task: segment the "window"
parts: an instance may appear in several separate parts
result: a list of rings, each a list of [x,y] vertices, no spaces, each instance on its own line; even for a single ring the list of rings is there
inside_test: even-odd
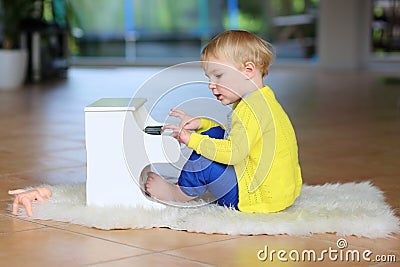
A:
[[[71,54],[76,57],[83,58],[111,58],[129,61],[177,61],[198,60],[201,48],[210,39],[217,34],[227,29],[238,28],[247,30],[257,34],[274,44],[279,58],[292,58],[308,59],[315,57],[316,25],[319,0],[187,0],[183,1],[165,0],[69,0],[68,15],[72,38],[71,47]]]
[[[372,29],[372,52],[375,56],[382,57],[398,55],[400,54],[400,0],[374,0],[372,14],[373,12]]]

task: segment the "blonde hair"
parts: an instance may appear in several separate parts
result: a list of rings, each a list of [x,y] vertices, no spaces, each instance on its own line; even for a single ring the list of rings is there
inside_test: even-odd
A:
[[[203,68],[205,67],[204,63],[209,60],[211,56],[216,58],[223,57],[227,60],[231,60],[232,62],[237,64],[238,67],[244,67],[244,63],[251,61],[259,68],[263,77],[268,74],[268,70],[275,56],[272,45],[268,42],[249,32],[241,30],[230,30],[220,34],[210,41],[202,50],[201,57]]]

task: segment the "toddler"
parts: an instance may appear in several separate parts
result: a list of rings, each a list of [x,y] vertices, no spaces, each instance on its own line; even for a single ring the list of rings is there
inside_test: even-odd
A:
[[[172,109],[170,115],[181,119],[180,125],[166,125],[163,129],[172,129],[173,136],[193,150],[193,152],[181,171],[177,184],[170,183],[154,172],[149,172],[145,187],[148,193],[156,199],[167,201],[185,202],[202,195],[208,190],[219,204],[247,212],[277,212],[289,207],[300,194],[302,183],[301,172],[298,159],[298,149],[295,133],[289,118],[276,99],[272,90],[263,84],[263,78],[268,74],[268,70],[274,55],[270,44],[251,33],[239,30],[231,30],[218,35],[203,50],[201,56],[202,67],[209,80],[209,88],[217,99],[224,105],[232,105],[232,110],[228,117],[226,125],[220,125],[210,119],[193,117],[178,109]]]

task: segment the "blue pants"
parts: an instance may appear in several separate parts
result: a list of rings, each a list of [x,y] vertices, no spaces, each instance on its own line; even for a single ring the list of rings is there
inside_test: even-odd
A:
[[[184,166],[178,181],[180,188],[184,193],[190,196],[199,196],[204,194],[208,190],[215,198],[220,205],[237,208],[238,202],[238,190],[236,174],[232,165],[227,165],[212,161],[204,157],[193,151],[193,152]],[[214,127],[202,133],[203,134],[213,138],[222,139],[224,138],[224,130],[220,127]]]

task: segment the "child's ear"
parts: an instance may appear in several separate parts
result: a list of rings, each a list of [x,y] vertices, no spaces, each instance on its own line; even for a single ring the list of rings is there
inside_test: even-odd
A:
[[[245,76],[249,79],[252,79],[256,73],[256,66],[253,61],[249,61],[245,63],[244,64],[244,72]]]

